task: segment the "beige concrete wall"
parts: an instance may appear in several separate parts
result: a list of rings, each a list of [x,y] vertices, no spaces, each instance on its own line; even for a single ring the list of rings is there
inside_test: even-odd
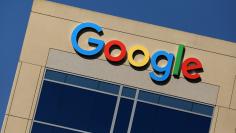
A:
[[[36,101],[38,96],[38,92],[40,87],[43,75],[44,69],[44,67],[24,62],[20,61],[18,64],[17,71],[14,81],[13,87],[11,93],[4,121],[4,125],[2,127],[2,131],[0,132],[7,133],[24,133],[29,130],[34,111],[35,103],[34,101]]]
[[[148,24],[112,16],[58,4],[43,0],[36,0],[33,6],[27,30],[21,55],[10,98],[2,132],[3,133],[21,133],[28,132],[30,127],[32,118],[35,110],[35,104],[37,100],[42,77],[47,60],[50,47],[52,48],[73,53],[75,53],[70,42],[70,38],[73,28],[82,22],[93,22],[101,25],[104,29],[104,36],[101,38],[107,41],[113,39],[117,39],[125,43],[129,49],[129,47],[136,44],[141,44],[148,48],[151,53],[161,49],[171,52],[176,53],[178,44],[185,44],[186,46],[185,58],[190,57],[196,57],[200,59],[204,68],[204,73],[201,73],[202,78],[202,82],[214,85],[219,87],[219,92],[216,101],[216,107],[213,120],[211,127],[211,133],[235,133],[236,123],[236,87],[235,83],[236,69],[236,43],[229,42],[184,32]],[[80,41],[84,48],[89,48],[85,45],[87,36],[91,35],[96,36],[95,34],[90,33],[83,36]],[[98,59],[105,60],[103,55]],[[128,61],[124,63],[128,66]],[[145,78],[149,78],[147,74]]]

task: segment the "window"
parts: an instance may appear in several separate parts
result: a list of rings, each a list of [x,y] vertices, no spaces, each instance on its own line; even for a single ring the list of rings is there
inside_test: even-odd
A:
[[[119,106],[118,113],[116,119],[114,131],[114,133],[127,133],[128,128],[131,114],[132,113],[132,109],[134,101],[132,100],[127,99],[125,98],[121,98],[121,100]]]
[[[206,117],[193,114],[175,110],[163,107],[145,103],[141,102],[138,102],[137,105],[133,122],[131,133],[206,133],[210,132],[208,131],[210,126],[211,118]]]
[[[102,133],[126,133],[130,130],[130,133],[155,133],[159,132],[164,133],[171,133],[175,132],[188,133],[208,133],[211,121],[211,119],[214,107],[212,106],[185,100],[151,92],[145,90],[117,84],[91,78],[50,70],[46,70],[46,72],[41,90],[40,98],[39,99],[35,116],[33,120],[32,133]]]

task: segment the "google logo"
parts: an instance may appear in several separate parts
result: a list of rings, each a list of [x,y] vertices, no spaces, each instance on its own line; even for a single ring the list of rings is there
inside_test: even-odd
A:
[[[88,22],[86,22],[79,25],[73,30],[71,38],[72,45],[75,51],[79,54],[83,56],[94,56],[103,51],[105,56],[108,61],[115,63],[120,62],[128,57],[128,61],[130,65],[136,68],[141,68],[145,66],[150,63],[154,71],[150,72],[149,75],[152,80],[156,82],[162,82],[167,80],[170,76],[172,72],[173,67],[173,76],[179,77],[181,71],[186,79],[193,80],[199,79],[200,75],[198,70],[202,70],[202,65],[200,61],[196,58],[188,58],[183,61],[185,46],[180,44],[178,47],[178,51],[175,58],[174,53],[169,53],[163,50],[155,51],[151,57],[147,48],[142,45],[133,45],[127,51],[125,44],[118,40],[111,40],[106,43],[102,40],[94,38],[89,38],[88,43],[96,46],[97,47],[91,50],[86,50],[81,48],[78,41],[80,36],[84,33],[88,31],[92,31],[96,33],[101,36],[103,32],[102,27],[96,24]],[[143,57],[142,61],[134,61],[134,55],[136,51],[141,51],[144,57]],[[112,48],[117,47],[120,49],[120,55],[116,56],[111,55]],[[158,66],[158,62],[163,59],[167,61],[166,66]]]

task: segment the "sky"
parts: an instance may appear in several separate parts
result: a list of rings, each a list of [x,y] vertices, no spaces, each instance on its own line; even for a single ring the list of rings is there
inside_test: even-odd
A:
[[[179,30],[221,39],[229,41],[236,42],[236,0],[161,0],[49,0],[51,1],[82,8],[117,16],[135,20]],[[18,0],[0,0],[0,44],[1,48],[0,57],[1,60],[0,65],[0,126],[4,116],[8,101],[20,53],[32,5],[32,0],[26,0],[22,1]]]
[[[0,114],[0,127],[3,120],[7,105],[9,97],[10,92],[12,85],[16,69],[17,64],[19,57],[27,25],[30,11],[32,6],[32,0],[24,0],[24,2],[21,0],[1,0],[0,3],[0,61]]]
[[[230,41],[236,42],[236,0],[96,0],[48,0],[61,3],[95,11],[112,15],[126,18],[144,22],[152,24],[171,28],[184,31],[193,33],[212,37]]]

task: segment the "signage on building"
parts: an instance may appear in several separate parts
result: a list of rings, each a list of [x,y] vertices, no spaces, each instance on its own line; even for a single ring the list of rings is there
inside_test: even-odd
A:
[[[150,63],[153,69],[153,71],[149,73],[150,78],[155,82],[164,82],[168,80],[171,76],[172,73],[174,77],[179,77],[181,70],[184,77],[190,81],[197,80],[201,78],[199,74],[203,68],[201,62],[196,58],[192,57],[188,58],[183,61],[185,46],[181,44],[178,47],[178,51],[176,56],[172,53],[163,50],[159,50],[155,52],[150,56],[150,54],[148,50],[145,46],[141,45],[132,45],[127,51],[125,44],[118,40],[111,40],[105,43],[104,41],[96,38],[92,38],[92,37],[88,39],[88,43],[91,44],[96,45],[96,48],[89,50],[84,49],[80,47],[80,45],[78,41],[80,36],[87,31],[91,31],[96,33],[101,36],[103,33],[103,28],[98,25],[90,22],[86,22],[79,25],[73,30],[71,38],[72,45],[76,52],[80,55],[90,57],[94,57],[100,53],[103,52],[105,56],[108,61],[114,63],[118,63],[123,61],[127,59],[131,66],[135,68],[142,68],[146,66]],[[144,57],[143,57],[142,61],[135,61],[134,55],[136,51],[141,51]],[[120,53],[118,56],[114,56],[110,53],[114,47],[118,47],[120,49]],[[158,62],[163,59],[167,61],[166,66],[158,66]]]

